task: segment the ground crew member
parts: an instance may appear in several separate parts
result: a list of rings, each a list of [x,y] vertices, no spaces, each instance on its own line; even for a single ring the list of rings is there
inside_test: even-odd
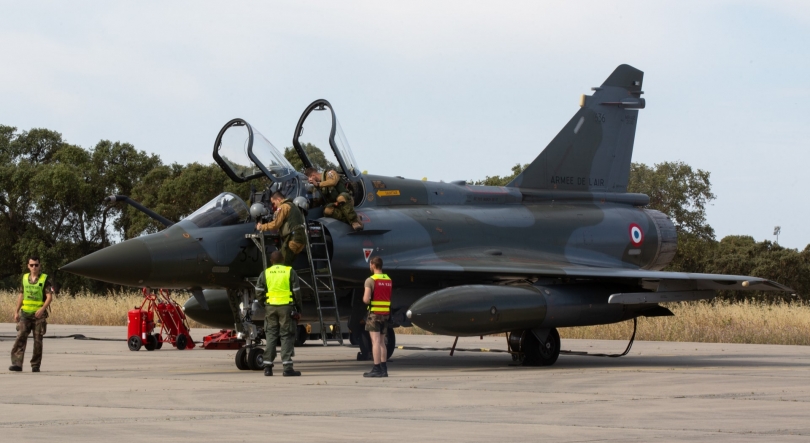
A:
[[[277,207],[274,218],[271,222],[263,224],[257,223],[256,228],[260,231],[278,230],[281,240],[281,252],[283,255],[283,261],[285,266],[292,266],[295,256],[303,250],[306,242],[304,225],[305,221],[304,217],[300,210],[291,200],[287,199],[280,192],[275,192],[271,197],[271,201]]]
[[[372,345],[372,352],[374,363],[373,369],[369,372],[363,373],[364,377],[388,377],[387,366],[387,351],[385,343],[385,336],[389,324],[392,287],[392,280],[382,271],[383,261],[380,257],[372,257],[369,266],[373,275],[365,281],[365,287],[363,300],[368,306],[368,314],[365,328],[370,334]]]
[[[344,222],[351,225],[355,231],[359,231],[363,229],[363,225],[355,211],[353,198],[349,192],[339,174],[334,170],[325,171],[321,174],[316,168],[307,168],[304,173],[308,178],[310,183],[317,187],[322,195],[327,204],[324,210],[324,215]]]
[[[53,289],[47,274],[41,273],[39,256],[31,256],[28,260],[29,273],[24,274],[22,278],[22,291],[18,299],[14,312],[14,321],[18,322],[18,335],[12,348],[11,355],[12,364],[9,368],[10,371],[22,371],[23,360],[29,334],[33,331],[34,341],[34,347],[31,362],[32,372],[40,372],[42,353],[43,337],[46,331],[47,321],[47,311],[53,297]]]
[[[276,343],[280,336],[281,342],[281,357],[284,370],[282,376],[300,376],[301,372],[293,369],[292,357],[294,348],[296,321],[300,316],[302,306],[298,278],[292,268],[282,264],[283,257],[280,252],[274,251],[269,258],[273,265],[260,275],[257,291],[265,294],[265,329],[267,345],[263,356],[265,368],[264,372],[265,376],[273,376],[272,370],[276,354]]]

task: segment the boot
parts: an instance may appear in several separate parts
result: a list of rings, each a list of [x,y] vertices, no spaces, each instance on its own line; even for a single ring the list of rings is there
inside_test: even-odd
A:
[[[363,223],[358,220],[356,220],[352,222],[351,225],[354,231],[362,231],[363,229]]]
[[[283,376],[287,377],[288,376],[300,376],[301,374],[301,372],[293,369],[291,366],[290,368],[286,368],[283,373]]]
[[[20,372],[22,371],[22,367],[21,366],[13,365],[9,367],[9,371]]]
[[[388,377],[387,367],[387,363],[382,361],[381,366],[382,377]]]
[[[265,366],[264,371],[264,375],[267,376],[273,376],[273,366]]]
[[[374,366],[371,371],[364,373],[363,376],[367,378],[376,378],[383,377],[383,373],[380,365],[374,365]]]
[[[34,367],[33,369],[32,367],[32,372],[36,373],[40,372],[40,368],[38,367]]]

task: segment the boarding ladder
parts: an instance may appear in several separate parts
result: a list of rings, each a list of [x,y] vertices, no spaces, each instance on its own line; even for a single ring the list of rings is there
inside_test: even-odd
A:
[[[315,220],[306,222],[306,245],[312,279],[310,283],[303,279],[299,280],[313,291],[317,309],[321,336],[324,346],[327,346],[329,341],[334,341],[343,346],[343,336],[340,327],[340,318],[335,287],[333,278],[330,258],[323,227],[321,223]],[[332,312],[334,316],[334,328],[332,332],[332,338],[327,338],[327,330],[324,317],[330,318]]]

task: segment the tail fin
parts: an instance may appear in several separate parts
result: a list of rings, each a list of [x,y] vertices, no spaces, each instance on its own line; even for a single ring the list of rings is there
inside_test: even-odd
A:
[[[581,108],[533,162],[507,186],[536,189],[570,190],[598,192],[626,192],[627,188],[638,112],[645,107],[645,100],[640,98],[643,78],[643,72],[628,65],[620,65],[591,96],[582,95],[580,104]]]

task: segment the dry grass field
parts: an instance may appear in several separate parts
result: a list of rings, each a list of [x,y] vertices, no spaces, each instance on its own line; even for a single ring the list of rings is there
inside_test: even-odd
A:
[[[639,318],[637,340],[765,344],[810,345],[810,304],[799,301],[790,303],[782,302],[767,303],[750,301],[738,303],[718,301],[712,303],[708,302],[673,303],[666,306],[675,313],[675,317]],[[142,302],[141,292],[124,292],[101,297],[90,294],[82,294],[75,296],[61,296],[53,303],[49,321],[53,324],[98,325],[110,326],[125,325],[128,310]],[[632,321],[617,324],[561,329],[560,334],[564,338],[628,340],[632,332]],[[17,294],[9,291],[0,291],[0,322],[13,322],[12,314]],[[416,328],[398,328],[398,333],[411,334],[426,333]],[[191,328],[203,326],[190,322]],[[178,302],[182,304],[185,300],[180,298]]]
[[[89,293],[79,294],[75,296],[59,296],[52,304],[48,322],[52,324],[111,326],[122,326],[127,324],[127,312],[131,309],[142,304],[144,295],[139,291],[113,293],[108,296],[97,296]],[[0,291],[0,322],[13,322],[13,310],[19,294],[8,291]],[[190,320],[188,325],[192,328],[204,326]],[[176,301],[182,305],[186,298],[177,298]]]

